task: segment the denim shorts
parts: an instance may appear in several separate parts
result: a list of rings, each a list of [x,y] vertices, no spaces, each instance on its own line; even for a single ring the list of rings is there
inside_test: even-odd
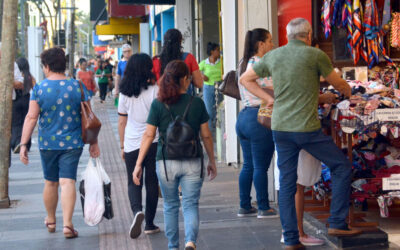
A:
[[[43,170],[44,178],[49,181],[58,182],[60,178],[66,178],[76,180],[77,171],[78,163],[79,165],[79,160],[83,150],[81,147],[77,149],[65,150],[40,150],[41,161]]]

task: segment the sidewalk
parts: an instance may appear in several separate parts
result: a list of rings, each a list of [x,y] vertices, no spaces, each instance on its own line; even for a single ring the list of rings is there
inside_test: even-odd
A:
[[[151,249],[167,249],[167,241],[163,232],[163,211],[162,198],[159,202],[155,222],[162,230],[160,234],[148,236],[143,234],[136,240],[129,239],[128,232],[133,217],[130,210],[126,184],[127,180],[125,166],[119,155],[119,146],[117,128],[118,115],[111,99],[107,99],[106,103],[100,104],[96,98],[94,105],[96,112],[103,124],[99,140],[101,151],[101,160],[112,181],[112,198],[115,216],[111,221],[104,220],[96,227],[88,227],[83,220],[80,200],[77,199],[73,222],[80,235],[77,239],[65,240],[62,231],[62,216],[60,204],[57,211],[57,230],[55,234],[49,234],[44,226],[43,221],[46,214],[42,199],[43,180],[39,154],[37,147],[37,134],[33,136],[33,146],[30,153],[30,166],[25,166],[19,162],[18,155],[13,155],[10,173],[10,198],[12,202],[12,208],[0,210],[0,249],[113,249],[138,249],[142,250]],[[219,165],[217,178],[211,182],[206,181],[203,186],[200,204],[200,231],[197,245],[199,249],[244,249],[248,250],[271,249],[283,249],[283,244],[280,243],[281,227],[279,219],[238,218],[236,214],[238,207],[238,170],[224,165]],[[88,160],[88,153],[86,147],[81,158],[78,173],[78,182]],[[183,218],[180,217],[180,230],[181,249],[184,245]],[[311,247],[307,249],[333,249],[334,247],[327,244],[321,247]],[[306,231],[315,235],[315,231],[305,223]]]

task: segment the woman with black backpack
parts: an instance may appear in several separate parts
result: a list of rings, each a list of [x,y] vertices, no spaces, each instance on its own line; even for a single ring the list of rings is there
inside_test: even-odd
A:
[[[209,117],[206,110],[204,102],[199,97],[193,97],[186,93],[190,83],[188,66],[181,60],[174,60],[167,65],[159,83],[160,87],[158,98],[153,101],[147,121],[147,126],[142,141],[139,154],[133,174],[134,184],[141,185],[142,164],[156,135],[157,127],[160,134],[156,157],[157,165],[156,170],[161,190],[164,200],[164,212],[165,234],[168,239],[168,249],[179,249],[179,224],[178,220],[180,203],[178,191],[178,186],[182,186],[182,203],[185,228],[185,250],[194,250],[199,228],[199,211],[198,207],[201,188],[204,180],[203,151],[199,139],[199,133],[203,141],[209,160],[207,167],[207,173],[211,181],[217,174],[214,156],[212,136],[208,124]]]

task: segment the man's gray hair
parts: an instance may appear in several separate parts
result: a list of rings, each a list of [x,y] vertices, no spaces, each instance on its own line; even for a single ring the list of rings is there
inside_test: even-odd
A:
[[[129,50],[127,49],[132,50],[131,46],[128,44],[123,44],[122,46],[122,50]]]
[[[308,35],[311,31],[312,33],[312,28],[310,24],[307,19],[301,18],[295,18],[290,21],[286,27],[287,35],[288,40],[292,40],[302,38],[307,38]]]

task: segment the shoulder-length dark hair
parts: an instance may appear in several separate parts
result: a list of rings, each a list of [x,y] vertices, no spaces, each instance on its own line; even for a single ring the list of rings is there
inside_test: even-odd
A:
[[[182,88],[180,80],[184,77],[189,77],[189,70],[186,64],[181,60],[172,60],[166,67],[164,73],[160,79],[160,84],[159,82],[160,87],[159,91],[158,98],[160,102],[168,104],[172,104],[176,103],[179,99],[181,88]]]
[[[22,74],[24,78],[23,84],[24,86],[23,93],[24,95],[28,93],[32,89],[33,85],[33,78],[30,72],[29,62],[28,62],[26,58],[22,57],[16,60],[18,67]]]
[[[133,96],[138,97],[143,89],[147,89],[149,85],[152,85],[153,83],[154,76],[152,72],[152,66],[153,68],[152,60],[147,54],[141,53],[137,53],[130,57],[127,63],[124,75],[119,86],[120,92],[126,96],[131,97]]]
[[[161,54],[159,55],[161,63],[161,68],[160,75],[162,75],[163,74],[167,64],[172,61],[175,60],[182,60],[182,45],[181,47],[182,39],[182,35],[180,31],[176,29],[168,29],[164,36],[164,43],[162,49]]]
[[[254,56],[257,52],[258,50],[258,46],[259,42],[263,42],[269,37],[267,36],[271,33],[267,30],[262,28],[258,28],[251,30],[247,31],[245,38],[245,42],[243,58],[240,67],[240,74],[243,74],[246,70],[249,59]]]

